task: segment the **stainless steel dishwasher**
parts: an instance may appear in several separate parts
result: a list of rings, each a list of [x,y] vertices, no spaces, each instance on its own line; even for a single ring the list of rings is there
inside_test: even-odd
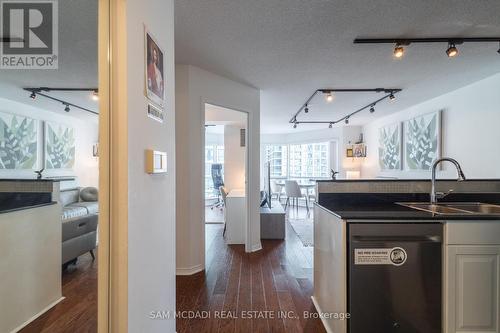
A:
[[[442,305],[442,225],[438,223],[350,223],[349,230],[348,307],[350,315],[348,326],[348,333],[382,333],[393,332],[416,333],[440,333],[442,329],[441,311]]]

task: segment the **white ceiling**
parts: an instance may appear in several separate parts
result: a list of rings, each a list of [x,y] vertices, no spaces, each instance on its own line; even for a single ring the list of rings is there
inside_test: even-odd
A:
[[[67,114],[64,110],[64,106],[59,103],[39,97],[35,100],[28,99],[29,93],[21,89],[25,87],[42,87],[40,86],[71,88],[93,88],[98,86],[97,63],[97,26],[98,0],[65,0],[59,2],[59,68],[55,70],[0,70],[0,96],[9,99],[58,113]],[[75,92],[54,92],[50,95],[87,108],[98,112],[98,103],[92,100],[90,93]],[[84,111],[73,108],[69,114],[82,119],[94,119],[96,116]]]
[[[292,131],[288,121],[316,88],[362,88],[393,87],[405,89],[393,103],[381,103],[373,116],[367,111],[351,119],[351,124],[359,125],[386,114],[397,111],[500,72],[500,57],[497,53],[498,44],[466,44],[459,47],[460,56],[449,60],[445,54],[446,44],[411,45],[402,60],[392,59],[392,45],[353,45],[352,40],[357,37],[447,37],[500,36],[500,0],[467,1],[453,0],[427,1],[403,0],[378,1],[368,0],[287,0],[176,0],[175,4],[176,62],[194,65],[261,89],[261,128],[263,133],[283,133]],[[310,114],[301,119],[335,119],[363,105],[369,96],[353,94],[349,96],[340,96],[327,107],[321,98],[314,102]],[[313,125],[303,125],[298,129],[309,130],[317,128]]]

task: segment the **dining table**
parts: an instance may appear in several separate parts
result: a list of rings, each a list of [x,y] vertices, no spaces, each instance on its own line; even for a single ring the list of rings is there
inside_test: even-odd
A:
[[[316,181],[308,179],[289,179],[297,181],[298,185],[301,190],[304,189],[308,199],[309,201],[310,190],[315,188],[316,186]],[[276,184],[279,188],[281,193],[282,189],[285,187],[285,180],[276,180]]]

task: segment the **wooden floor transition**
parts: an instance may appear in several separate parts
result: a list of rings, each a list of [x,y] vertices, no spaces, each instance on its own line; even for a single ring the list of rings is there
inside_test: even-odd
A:
[[[62,273],[62,293],[65,299],[54,307],[45,313],[20,331],[20,333],[65,333],[69,332],[74,333],[97,333],[97,258],[94,262],[89,254],[80,256],[76,265],[70,265],[67,270]]]
[[[198,313],[204,315],[211,314],[209,319],[177,319],[177,332],[260,332],[306,332],[317,333],[326,332],[319,319],[306,319],[304,313],[316,313],[310,297],[313,291],[312,271],[313,247],[304,247],[288,222],[286,241],[270,240],[262,240],[263,250],[251,254],[245,253],[243,245],[226,245],[222,235],[222,225],[206,224],[206,271],[192,276],[177,276],[177,311],[208,311]],[[251,316],[254,310],[267,312],[255,312],[266,318],[243,319],[242,315]],[[291,218],[305,218],[305,210],[293,211]],[[217,312],[220,318],[214,318]]]

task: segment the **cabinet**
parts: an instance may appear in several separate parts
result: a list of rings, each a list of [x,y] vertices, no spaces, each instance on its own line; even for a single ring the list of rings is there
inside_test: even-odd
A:
[[[500,333],[500,222],[493,224],[486,222],[470,222],[466,224],[447,223],[448,243],[445,248],[445,333],[465,332],[470,333]],[[476,236],[488,230],[490,237],[481,240]],[[499,237],[491,238],[491,232]],[[467,239],[467,232],[470,236],[470,240]],[[459,242],[463,244],[454,244]]]

